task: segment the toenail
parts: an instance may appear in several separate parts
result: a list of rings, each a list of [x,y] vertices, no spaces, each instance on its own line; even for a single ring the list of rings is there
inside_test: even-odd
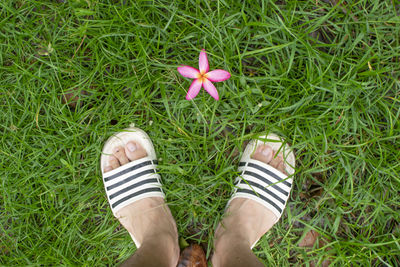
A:
[[[128,143],[127,146],[128,150],[132,152],[134,152],[136,149],[137,148],[135,144],[131,143]]]
[[[271,154],[271,150],[268,146],[268,148],[264,148],[262,151],[262,154],[265,156],[269,156]]]

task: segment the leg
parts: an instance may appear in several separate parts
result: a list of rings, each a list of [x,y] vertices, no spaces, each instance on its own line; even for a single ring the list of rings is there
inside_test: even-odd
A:
[[[141,200],[126,207],[118,213],[119,219],[123,226],[131,233],[135,233],[134,235],[141,244],[140,248],[133,255],[121,265],[134,267],[139,266],[163,266],[167,267],[172,266],[176,266],[178,260],[179,254],[178,237],[175,223],[169,209],[165,204],[163,198],[150,198]]]
[[[270,211],[256,202],[249,199],[239,198],[232,200],[227,210],[224,218],[221,223],[217,228],[215,236],[215,252],[212,259],[213,266],[217,267],[222,266],[250,266],[248,267],[264,266],[252,252],[251,245],[261,236],[271,228],[276,220],[276,216]]]
[[[212,261],[214,267],[225,267],[229,266],[233,267],[246,266],[253,267],[264,266],[251,251],[251,246],[275,224],[277,218],[274,213],[262,205],[250,199],[242,198],[237,198],[232,200],[228,208],[222,221],[216,230],[215,237],[215,250]],[[274,157],[274,151],[268,146],[259,146],[252,158],[268,164],[284,172],[283,158],[280,156]]]
[[[252,250],[247,246],[241,244],[239,240],[231,240],[231,242],[237,242],[231,244],[231,248],[226,251],[226,257],[220,257],[221,261],[219,263],[214,256],[213,262],[213,266],[220,266],[241,267],[245,266],[250,267],[260,267],[264,266],[252,252]]]
[[[119,210],[115,215],[130,234],[131,233],[141,245],[134,255],[122,264],[122,266],[176,266],[179,256],[178,236],[175,222],[169,209],[162,198],[158,197],[150,197],[135,202]],[[132,142],[128,142],[126,147],[118,147],[114,149],[114,153],[109,159],[109,163],[103,172],[107,172],[127,163],[144,157],[147,155],[145,150],[138,143]]]
[[[141,266],[156,267],[164,266],[168,267],[171,266],[176,266],[176,264],[172,263],[170,259],[172,259],[174,255],[173,251],[167,248],[172,248],[171,244],[166,244],[170,242],[160,237],[156,237],[149,240],[143,243],[143,244],[129,259],[124,262],[121,266],[126,267],[143,267]]]

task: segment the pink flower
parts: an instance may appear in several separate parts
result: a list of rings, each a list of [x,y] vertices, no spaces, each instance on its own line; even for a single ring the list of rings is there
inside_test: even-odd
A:
[[[224,70],[218,69],[209,72],[209,66],[207,56],[204,49],[200,52],[199,59],[199,70],[189,66],[183,65],[177,68],[178,72],[183,76],[189,78],[195,79],[190,86],[186,98],[187,100],[191,100],[197,96],[202,86],[214,99],[219,100],[218,92],[212,82],[220,82],[226,80],[230,78],[230,73]]]

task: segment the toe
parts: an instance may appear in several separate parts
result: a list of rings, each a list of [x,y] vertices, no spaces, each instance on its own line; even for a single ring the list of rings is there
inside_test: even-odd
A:
[[[257,147],[256,151],[252,157],[252,158],[263,162],[267,164],[269,164],[273,157],[273,151],[271,147],[267,145],[262,145]]]
[[[278,165],[277,169],[283,173],[287,174],[286,173],[285,166],[283,159]]]
[[[285,165],[282,154],[280,152],[277,156],[275,151],[273,150],[271,146],[267,145],[261,145],[257,147],[255,152],[251,158],[257,160],[258,160],[270,165],[276,169],[286,174]]]
[[[109,166],[113,169],[115,169],[119,167],[120,165],[119,161],[118,160],[115,156],[110,156],[109,163],[109,165],[107,166]]]
[[[110,166],[108,166],[104,168],[104,173],[108,172],[114,169]]]
[[[273,167],[277,169],[279,168],[280,163],[283,163],[283,158],[282,158],[281,154],[274,156],[270,162],[269,164]]]
[[[129,160],[125,152],[125,151],[124,147],[120,146],[119,146],[115,148],[114,147],[113,154],[118,160],[121,165],[123,165],[129,162]]]
[[[125,147],[125,151],[126,155],[130,161],[133,161],[144,157],[147,156],[147,152],[146,151],[139,143],[133,141],[129,141]]]
[[[259,145],[256,149],[255,154],[260,153],[261,153],[265,146],[266,145]]]
[[[267,145],[265,145],[261,152],[262,155],[264,159],[264,162],[268,163],[272,160],[273,156],[273,151],[271,147]]]

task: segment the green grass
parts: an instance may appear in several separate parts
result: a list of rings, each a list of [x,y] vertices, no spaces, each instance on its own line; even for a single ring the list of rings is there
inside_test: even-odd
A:
[[[238,160],[246,141],[261,133],[272,131],[286,138],[296,152],[297,164],[294,189],[282,219],[256,246],[256,255],[270,266],[282,266],[306,264],[329,256],[334,266],[398,266],[400,246],[400,81],[400,8],[397,1],[361,0],[334,6],[327,1],[227,1],[110,1],[67,1],[1,0],[0,5],[0,183],[0,264],[5,266],[44,265],[72,265],[87,266],[114,265],[129,257],[136,250],[129,236],[112,215],[105,196],[99,166],[100,153],[104,142],[113,133],[133,123],[149,133],[158,153],[165,191],[181,237],[206,243],[208,256],[212,249],[212,235],[232,191]],[[194,101],[185,101],[185,93],[191,82],[181,77],[175,69],[180,64],[196,66],[199,52],[203,47],[207,50],[211,69],[222,68],[231,71],[232,78],[216,85],[222,100],[216,102],[203,90]],[[314,248],[309,252],[297,246],[301,237],[309,228],[320,232],[329,250]],[[61,102],[61,95],[72,90],[80,97],[75,109]]]

